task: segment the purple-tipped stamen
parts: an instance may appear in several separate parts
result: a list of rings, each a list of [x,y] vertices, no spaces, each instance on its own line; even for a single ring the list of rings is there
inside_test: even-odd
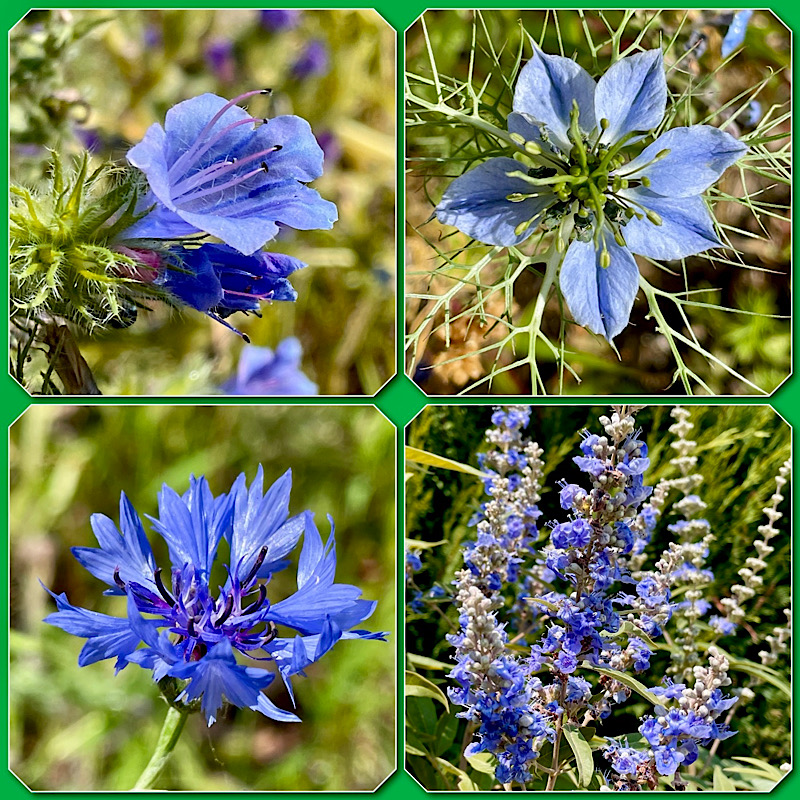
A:
[[[231,616],[233,609],[233,595],[229,594],[227,598],[224,610],[220,617],[214,622],[214,626],[218,628],[222,626],[227,619]]]
[[[257,574],[264,561],[269,547],[265,544],[260,550],[258,555],[251,569],[246,578],[242,583],[242,587],[248,587]]]
[[[121,580],[120,574],[120,570],[118,566],[114,571],[113,578],[115,583],[122,591],[126,591],[126,586],[125,582]]]
[[[210,187],[188,195],[184,194],[179,197],[173,197],[174,202],[183,201],[193,201],[209,195],[224,191],[242,183],[255,176],[264,172],[260,165],[258,168],[235,178],[232,180],[215,187]]]
[[[260,610],[267,598],[267,592],[265,584],[259,584],[259,598],[242,612],[241,616],[245,616],[253,614]]]
[[[174,598],[166,589],[163,583],[162,577],[161,576],[162,570],[159,566],[154,572],[154,579],[159,592],[164,600],[172,607],[176,606],[176,602]]]
[[[282,149],[282,145],[276,145],[251,155],[231,162],[225,161],[216,163],[193,174],[189,177],[177,182],[173,188],[173,199],[178,200],[196,187],[198,187],[211,180],[215,180],[223,175],[241,167],[245,164],[258,160]],[[262,160],[260,171],[268,172],[267,164]],[[250,176],[242,176],[242,180]]]
[[[212,118],[204,127],[199,134],[193,146],[183,153],[179,159],[170,167],[170,172],[177,171],[186,164],[191,162],[196,156],[204,139],[223,115],[231,108],[240,102],[253,96],[260,94],[271,94],[271,89],[264,90],[253,90],[238,96],[227,102]]]

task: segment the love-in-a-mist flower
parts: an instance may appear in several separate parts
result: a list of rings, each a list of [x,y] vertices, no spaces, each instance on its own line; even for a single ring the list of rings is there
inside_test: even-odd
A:
[[[180,239],[200,233],[211,234],[242,253],[249,256],[278,234],[279,224],[302,230],[331,228],[337,217],[336,206],[305,185],[323,174],[323,154],[307,121],[294,115],[279,116],[269,120],[254,117],[236,104],[263,92],[253,91],[228,101],[213,94],[204,94],[177,104],[167,112],[164,127],[156,123],[149,128],[141,142],[129,150],[127,160],[145,174],[150,189],[140,205],[154,210],[124,233],[127,239]]]
[[[90,520],[100,548],[76,547],[72,552],[83,567],[109,587],[104,593],[126,597],[126,616],[114,617],[71,605],[65,594],[52,594],[59,608],[44,621],[87,640],[78,659],[81,666],[116,657],[117,672],[132,662],[152,671],[154,680],[165,686],[169,679],[180,681],[178,694],[168,699],[179,708],[198,702],[210,726],[224,702],[252,709],[279,721],[300,721],[293,713],[279,709],[262,691],[276,678],[267,665],[274,663],[291,694],[291,677],[322,657],[341,639],[383,639],[385,634],[353,629],[373,613],[377,602],[360,599],[362,593],[356,586],[334,583],[336,561],[333,531],[325,545],[308,511],[289,518],[290,470],[263,493],[263,472],[260,466],[256,478],[248,489],[244,473],[237,478],[230,492],[214,497],[205,478],[191,478],[189,489],[181,496],[165,485],[159,495],[159,519],[152,519],[154,529],[168,545],[171,564],[169,573],[159,568],[139,517],[126,495],[121,495],[119,530],[108,517],[96,513]],[[289,566],[286,558],[303,534],[303,545],[297,568],[297,592],[275,603],[266,589],[273,574]],[[218,576],[215,566],[223,540],[229,548],[229,558]],[[279,626],[296,633],[281,633]]]
[[[454,226],[483,243],[515,247],[540,228],[554,231],[559,249],[566,248],[559,276],[560,289],[576,322],[611,340],[626,327],[640,281],[634,253],[657,260],[681,259],[722,245],[702,195],[748,148],[726,132],[704,124],[667,129],[643,149],[636,147],[646,134],[662,126],[668,95],[661,49],[626,56],[612,65],[597,82],[573,59],[546,54],[535,47],[533,56],[520,72],[507,125],[518,157],[493,157],[451,182],[435,211],[440,221]]]
[[[225,394],[238,395],[273,396],[278,395],[317,395],[318,387],[301,370],[302,348],[298,338],[290,337],[280,342],[273,352],[272,348],[247,345],[243,348],[239,360],[236,375],[220,387]]]

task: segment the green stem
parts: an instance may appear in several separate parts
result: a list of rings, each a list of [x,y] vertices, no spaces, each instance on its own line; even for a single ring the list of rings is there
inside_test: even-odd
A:
[[[549,296],[552,287],[563,258],[563,254],[559,253],[555,241],[546,256],[546,268],[539,294],[536,301],[531,321],[528,326],[528,355],[531,367],[531,394],[538,395],[538,370],[536,366],[535,347],[539,336],[544,312]]]
[[[188,715],[170,705],[166,718],[162,727],[156,747],[150,760],[134,786],[132,790],[143,790],[152,789],[156,781],[170,757],[185,725]]]

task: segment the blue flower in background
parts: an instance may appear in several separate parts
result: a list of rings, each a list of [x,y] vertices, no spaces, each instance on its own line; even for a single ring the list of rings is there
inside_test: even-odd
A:
[[[740,10],[734,16],[733,20],[726,33],[723,39],[721,47],[721,55],[725,58],[743,44],[749,22],[753,14],[753,10]]]
[[[290,274],[307,265],[287,255],[262,251],[249,255],[244,255],[235,249],[226,245],[206,243],[194,248],[174,248],[162,257],[158,277],[155,282],[183,304],[193,307],[234,330],[224,319],[236,311],[257,312],[262,301],[294,301],[298,295],[287,279]]]
[[[236,376],[225,383],[221,388],[224,393],[231,395],[271,396],[280,395],[317,395],[318,387],[301,372],[302,349],[298,339],[291,337],[281,341],[274,351],[267,347],[245,346],[240,355]]]
[[[519,75],[507,127],[526,162],[508,157],[493,157],[451,182],[435,211],[440,221],[454,226],[483,243],[516,247],[540,226],[571,242],[561,263],[560,289],[576,322],[611,340],[627,326],[640,277],[633,253],[657,260],[681,259],[721,245],[702,195],[748,148],[729,134],[705,124],[669,129],[629,161],[622,151],[662,125],[668,96],[661,50],[651,50],[624,58],[613,64],[597,82],[572,59],[544,54],[538,47]]]
[[[336,563],[333,529],[325,545],[309,511],[290,518],[288,508],[292,474],[289,470],[264,493],[262,467],[248,489],[244,473],[237,478],[229,494],[214,497],[204,477],[190,480],[190,489],[181,496],[165,485],[159,495],[159,517],[151,522],[168,546],[172,570],[166,575],[158,566],[138,515],[125,494],[121,495],[119,531],[110,518],[96,513],[90,520],[100,548],[76,547],[71,550],[83,567],[109,587],[104,594],[125,596],[128,614],[121,619],[71,605],[65,594],[52,594],[59,609],[44,621],[87,640],[78,659],[80,667],[114,657],[117,671],[134,662],[151,671],[156,682],[168,677],[187,681],[175,703],[198,701],[210,726],[224,701],[252,709],[278,721],[299,721],[298,717],[275,706],[262,692],[276,677],[263,666],[272,660],[291,693],[291,677],[322,657],[341,639],[383,639],[385,634],[353,629],[373,613],[377,602],[360,599],[361,591],[353,585],[333,583]],[[297,571],[297,592],[278,602],[268,600],[267,586],[273,574],[289,566],[286,558],[304,535]],[[229,545],[225,584],[212,591],[220,578],[211,576],[223,539]],[[278,625],[297,632],[293,635],[279,635]],[[236,660],[236,653],[247,660],[243,665]]]
[[[291,67],[293,77],[299,80],[317,76],[322,76],[328,73],[330,64],[329,54],[327,44],[319,39],[313,39],[305,47],[298,58]]]
[[[306,121],[296,116],[280,116],[269,120],[257,119],[235,104],[260,92],[249,92],[230,101],[208,93],[180,103],[168,110],[164,127],[154,123],[141,141],[128,152],[128,161],[146,175],[150,190],[139,204],[142,210],[154,205],[153,210],[124,233],[125,239],[178,239],[202,233],[213,235],[245,255],[253,253],[278,234],[279,224],[302,230],[331,228],[337,217],[336,206],[305,185],[323,174],[323,154]]]

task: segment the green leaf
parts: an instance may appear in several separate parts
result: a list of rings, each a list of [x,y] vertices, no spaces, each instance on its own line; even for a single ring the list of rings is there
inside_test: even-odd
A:
[[[592,750],[589,744],[584,737],[577,725],[572,723],[567,723],[563,729],[565,738],[575,756],[578,775],[578,785],[583,788],[588,786],[591,781],[594,770]]]
[[[408,662],[414,666],[426,669],[435,670],[451,670],[453,665],[427,657],[412,653],[408,653],[406,656]]]
[[[742,762],[753,765],[763,772],[764,776],[777,783],[783,779],[784,775],[779,769],[768,763],[758,758],[741,756],[739,757],[733,756],[733,760]],[[729,767],[729,769],[735,769],[735,767]]]
[[[727,776],[719,765],[714,767],[713,778],[713,787],[714,791],[724,791],[728,792],[732,791],[736,791],[736,787],[733,781]]]
[[[613,678],[637,693],[653,705],[663,705],[662,701],[640,682],[634,678],[620,671],[607,667],[599,667],[584,660],[581,667]]]
[[[424,751],[416,748],[407,743],[406,742],[405,748],[405,752],[411,755],[422,757],[427,757],[427,753]]]
[[[494,776],[496,761],[494,757],[490,753],[484,752],[466,756],[466,760],[474,770],[480,773]]]
[[[434,542],[421,541],[406,538],[405,541],[405,548],[407,549],[421,550],[428,549],[448,543],[445,540],[441,540]]]
[[[482,479],[488,476],[476,468],[409,446],[405,446],[405,455],[406,461],[446,469],[463,473],[477,477]]]
[[[452,714],[445,714],[440,717],[437,724],[435,732],[435,737],[434,752],[438,755],[443,755],[454,742],[458,731],[459,720]]]
[[[437,701],[444,705],[445,709],[449,712],[449,704],[446,696],[438,686],[422,676],[415,672],[407,670],[405,674],[405,696],[427,697]]]

